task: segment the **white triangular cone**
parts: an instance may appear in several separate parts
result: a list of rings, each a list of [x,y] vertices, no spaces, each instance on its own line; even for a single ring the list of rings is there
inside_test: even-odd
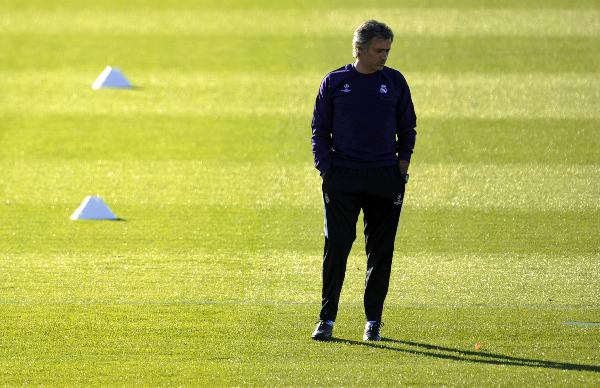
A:
[[[80,220],[84,219],[93,220],[116,220],[117,218],[112,212],[109,208],[100,197],[96,196],[87,196],[81,204],[75,211],[71,216],[71,220]]]
[[[114,68],[110,66],[107,66],[93,83],[92,85],[92,89],[95,90],[102,88],[131,88],[132,85],[118,68]]]

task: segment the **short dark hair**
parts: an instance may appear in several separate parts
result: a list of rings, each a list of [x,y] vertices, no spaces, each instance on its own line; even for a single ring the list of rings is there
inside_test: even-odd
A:
[[[374,38],[378,38],[393,41],[394,36],[392,30],[384,23],[374,20],[368,20],[356,28],[353,38],[353,55],[356,59],[358,55],[358,50],[368,48],[370,41]]]

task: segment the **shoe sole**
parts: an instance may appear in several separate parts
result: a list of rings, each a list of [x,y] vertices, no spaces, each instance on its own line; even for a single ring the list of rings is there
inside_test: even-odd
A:
[[[381,341],[381,338],[377,338],[363,337],[363,341]]]

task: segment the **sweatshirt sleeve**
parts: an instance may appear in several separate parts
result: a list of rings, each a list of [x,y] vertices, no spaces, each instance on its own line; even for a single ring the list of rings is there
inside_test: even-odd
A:
[[[312,149],[315,167],[319,170],[321,174],[325,173],[331,167],[332,127],[332,121],[333,107],[331,97],[329,91],[329,86],[330,82],[329,77],[325,77],[322,82],[316,99],[311,127],[312,127]]]
[[[416,117],[409,87],[404,77],[401,76],[401,93],[399,98],[399,102],[397,106],[397,130],[396,128],[397,140],[396,149],[400,160],[410,161],[416,139]]]

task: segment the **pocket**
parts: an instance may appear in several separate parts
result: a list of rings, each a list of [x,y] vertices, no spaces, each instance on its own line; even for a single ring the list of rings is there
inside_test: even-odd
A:
[[[331,179],[335,170],[336,169],[332,166],[323,174],[322,179],[322,188],[324,192],[329,190],[330,186]]]

